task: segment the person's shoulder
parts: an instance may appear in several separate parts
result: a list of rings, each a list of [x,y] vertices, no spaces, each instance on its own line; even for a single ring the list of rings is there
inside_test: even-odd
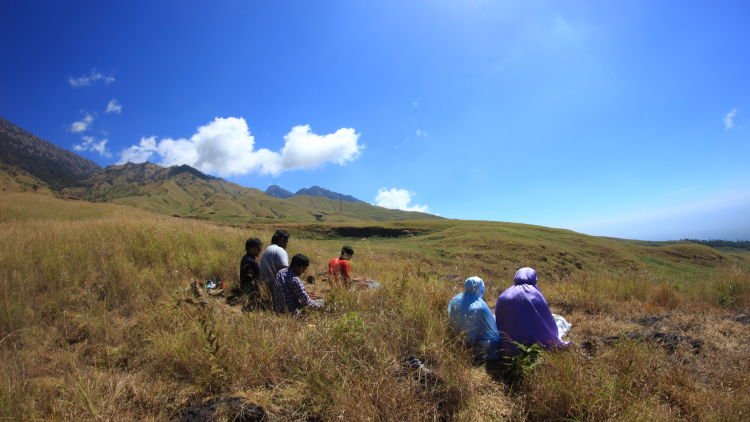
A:
[[[270,256],[274,256],[285,255],[286,251],[278,245],[273,244],[268,246],[265,252]]]

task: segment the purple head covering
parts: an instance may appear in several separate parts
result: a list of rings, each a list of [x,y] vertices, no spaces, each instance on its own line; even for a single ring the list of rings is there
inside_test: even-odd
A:
[[[507,289],[501,294],[496,303],[495,312],[497,326],[501,333],[501,347],[504,353],[511,355],[517,353],[517,348],[510,342],[513,341],[528,345],[536,343],[548,348],[557,347],[565,347],[569,343],[559,340],[557,326],[545,299],[541,292],[536,286],[537,278],[536,271],[528,266],[518,270],[514,278],[514,286]]]
[[[514,277],[514,284],[517,285],[527,284],[531,285],[536,286],[537,280],[537,275],[536,271],[532,268],[528,267],[523,267],[517,271]]]

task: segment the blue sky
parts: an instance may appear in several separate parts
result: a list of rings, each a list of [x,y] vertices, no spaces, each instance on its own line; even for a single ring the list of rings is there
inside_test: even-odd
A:
[[[185,162],[240,184],[263,189],[274,183],[293,190],[316,184],[372,202],[403,208],[427,207],[427,211],[451,218],[508,221],[569,228],[591,234],[656,240],[688,237],[750,239],[750,3],[742,1],[691,2],[677,1],[409,1],[146,2],[0,1],[0,115],[50,141],[106,166],[128,159],[170,164]]]

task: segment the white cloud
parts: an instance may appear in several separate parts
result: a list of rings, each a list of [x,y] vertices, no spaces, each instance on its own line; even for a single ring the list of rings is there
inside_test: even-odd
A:
[[[142,138],[139,144],[130,147],[122,151],[120,162],[144,162],[156,156],[160,159],[159,164],[166,166],[187,164],[207,173],[225,176],[247,174],[253,172],[264,174],[277,175],[285,171],[300,169],[313,169],[330,162],[343,165],[357,158],[364,147],[358,143],[359,135],[352,128],[342,128],[331,134],[319,135],[313,133],[308,125],[295,126],[284,138],[285,142],[281,152],[276,152],[266,149],[255,149],[255,139],[251,134],[244,118],[227,117],[229,118],[216,118],[211,122],[198,128],[196,133],[189,138],[164,138],[159,140],[155,137]]]
[[[358,157],[363,148],[358,142],[359,135],[351,128],[342,128],[331,134],[319,135],[312,133],[309,125],[297,125],[288,134],[284,136],[285,144],[281,152],[281,159],[282,169],[314,169],[329,161],[340,165],[344,165]]]
[[[121,114],[123,107],[116,99],[113,99],[108,102],[106,109],[106,113],[110,113]]]
[[[390,189],[382,188],[378,190],[375,200],[375,205],[386,208],[404,210],[409,211],[428,212],[428,206],[415,204],[413,205],[409,205],[415,193],[405,189],[393,188]]]
[[[724,124],[725,130],[731,130],[734,126],[734,119],[736,115],[738,110],[734,107],[724,118]]]
[[[134,145],[126,149],[121,152],[120,164],[128,162],[137,163],[147,162],[156,150],[156,137],[147,137],[141,138],[139,145]]]
[[[108,138],[102,139],[98,142],[94,137],[90,136],[82,136],[82,144],[75,144],[72,148],[76,151],[89,151],[96,152],[105,157],[111,157],[112,155],[107,149]]]
[[[70,86],[76,88],[89,86],[98,81],[102,81],[106,84],[110,84],[115,81],[115,77],[105,75],[99,72],[95,69],[92,69],[90,73],[76,78],[70,77],[68,79]]]
[[[74,133],[81,133],[87,131],[90,127],[93,122],[94,118],[92,114],[86,113],[81,121],[76,121],[72,123],[70,127],[70,131]]]
[[[429,134],[425,131],[421,129],[417,129],[416,132],[416,137],[419,138],[424,138],[428,137]]]

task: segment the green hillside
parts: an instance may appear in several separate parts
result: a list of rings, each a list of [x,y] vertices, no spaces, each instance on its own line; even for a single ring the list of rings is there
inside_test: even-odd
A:
[[[430,214],[387,209],[359,201],[350,196],[341,194],[316,186],[297,192],[323,196],[296,195],[288,199],[280,199],[253,188],[246,188],[206,174],[186,165],[165,168],[151,163],[115,165],[102,169],[91,161],[39,138],[6,120],[0,118],[0,189],[5,192],[40,192],[53,193],[63,197],[99,202],[111,202],[135,207],[172,216],[237,223],[278,221],[293,222],[339,222],[405,220],[429,220],[441,218]]]
[[[218,178],[208,176],[188,166],[177,166],[166,168],[150,163],[138,164],[128,164],[111,166],[85,179],[76,187],[62,189],[62,195],[97,202],[109,202],[128,205],[168,215],[192,218],[239,223],[271,221],[302,222],[324,221],[329,222],[346,222],[370,220],[407,220],[440,219],[429,214],[387,209],[360,202],[356,203],[333,200],[321,197],[297,196],[287,199],[274,198],[256,189],[243,187]]]

